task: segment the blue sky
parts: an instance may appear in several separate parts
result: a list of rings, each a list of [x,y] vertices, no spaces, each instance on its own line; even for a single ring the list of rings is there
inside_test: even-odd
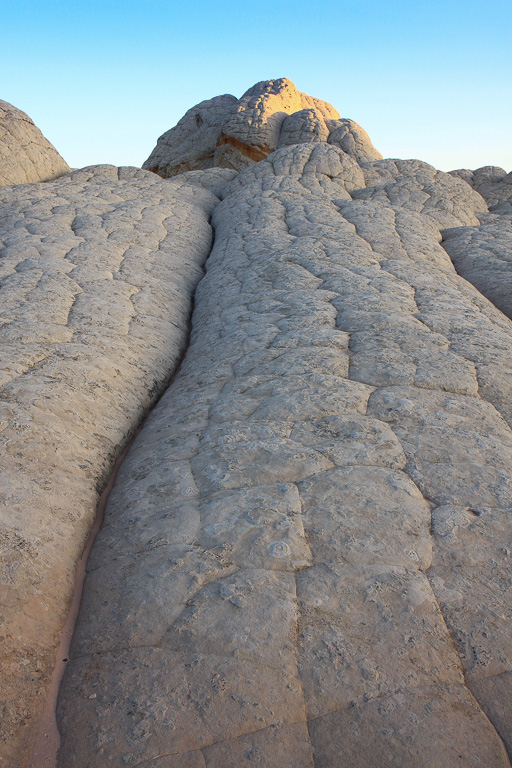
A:
[[[289,76],[300,90],[331,102],[341,114],[359,122],[385,157],[417,157],[445,170],[490,164],[512,169],[512,0],[421,2],[360,0],[324,2],[317,8],[310,2],[281,0],[242,4],[239,0],[220,3],[199,1],[187,6],[184,2],[92,0],[83,5],[63,0],[0,0],[0,28],[2,43],[2,72],[0,96],[27,112],[73,168],[96,163],[141,165],[161,133],[174,125],[187,109],[203,99],[226,92],[239,96],[258,80]]]

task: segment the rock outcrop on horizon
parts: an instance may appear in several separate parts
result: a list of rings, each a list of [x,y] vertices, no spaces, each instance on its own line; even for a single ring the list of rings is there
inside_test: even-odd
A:
[[[146,414],[150,414],[119,470],[88,565],[80,613],[59,698],[60,768],[165,767],[170,768],[392,768],[512,768],[512,322],[494,274],[507,278],[510,249],[510,176],[496,168],[444,173],[419,160],[382,160],[362,128],[284,79],[258,83],[239,100],[226,95],[200,103],[160,140],[144,170],[96,165],[53,182],[0,189],[0,293],[5,355],[1,444],[6,477],[2,590],[4,656],[1,764],[24,768],[73,583],[73,572],[95,517],[95,503],[113,464]]]
[[[0,100],[0,186],[51,180],[70,172],[70,168],[50,142],[46,139],[27,114],[5,101]]]
[[[280,147],[299,143],[326,142],[339,146],[348,154],[359,161],[374,160],[382,157],[374,147],[365,131],[352,120],[340,119],[339,113],[328,103],[299,92],[290,80],[283,78],[257,83],[238,100],[234,96],[225,95],[204,101],[189,110],[176,126],[162,135],[143,167],[165,178],[190,170],[218,167],[240,170],[261,160]]]

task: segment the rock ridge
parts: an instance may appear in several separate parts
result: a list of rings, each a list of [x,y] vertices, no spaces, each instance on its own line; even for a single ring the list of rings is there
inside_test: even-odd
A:
[[[163,390],[186,343],[191,297],[211,245],[210,215],[218,199],[192,179],[168,183],[141,169],[98,166],[74,172],[54,182],[6,187],[0,190],[1,310],[2,365],[0,370],[2,475],[1,592],[2,759],[6,765],[23,765],[33,737],[33,720],[41,708],[61,628],[74,586],[74,571],[93,524],[98,497],[116,459],[145,414]]]

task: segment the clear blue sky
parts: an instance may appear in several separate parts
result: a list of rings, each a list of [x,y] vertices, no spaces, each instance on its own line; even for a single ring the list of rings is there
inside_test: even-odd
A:
[[[0,0],[0,28],[2,43],[1,97],[27,112],[73,168],[96,163],[141,165],[150,152],[160,134],[175,124],[185,111],[199,101],[225,92],[239,96],[258,80],[289,76],[300,90],[331,102],[341,114],[359,122],[385,157],[417,157],[445,170],[490,164],[512,169],[512,0],[406,1],[358,0],[314,3],[303,0],[261,0],[257,3],[198,1],[192,3],[158,0],[90,0],[81,4],[67,0]]]

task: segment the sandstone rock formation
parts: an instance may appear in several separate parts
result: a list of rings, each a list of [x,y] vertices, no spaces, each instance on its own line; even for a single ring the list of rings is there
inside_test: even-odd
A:
[[[69,167],[50,142],[46,139],[27,114],[5,101],[0,100],[0,186],[43,181],[54,179],[69,172]]]
[[[142,767],[191,768],[385,768],[511,768],[512,614],[510,563],[512,544],[512,323],[468,273],[478,260],[492,266],[510,246],[508,178],[497,170],[441,172],[417,160],[382,160],[361,128],[283,79],[257,84],[239,101],[226,95],[194,107],[158,144],[147,166],[171,181],[145,171],[104,166],[77,172],[53,183],[0,190],[0,238],[7,351],[3,453],[8,474],[4,595],[7,655],[3,761],[21,768],[72,584],[73,568],[91,526],[98,491],[118,452],[168,382],[186,342],[188,308],[206,256],[206,274],[196,288],[189,344],[181,365],[133,444],[119,472],[88,566],[81,611],[59,700],[60,768]]]
[[[511,411],[503,406],[512,393],[512,323],[457,274],[440,242],[440,229],[476,225],[485,201],[463,181],[417,161],[378,161],[360,165],[340,149],[324,142],[282,148],[233,179],[214,213],[215,245],[196,295],[192,340],[179,372],[136,441],[122,469],[90,561],[82,611],[60,700],[61,766],[96,768],[107,763],[149,766],[160,755],[168,766],[289,768],[349,766],[510,766],[502,738],[512,747],[509,728],[500,713],[509,700],[512,656],[509,563],[512,544]]]
[[[497,208],[506,209],[512,198],[512,172],[507,174],[505,170],[501,168],[492,166],[485,166],[474,171],[463,169],[452,171],[451,174],[462,178],[475,189],[477,190],[486,201],[491,211]]]
[[[507,174],[503,169],[494,167],[485,167],[474,171],[456,171],[452,173],[464,179],[483,196],[488,204],[490,212],[483,211],[479,214],[480,226],[449,229],[443,232],[443,244],[459,273],[473,284],[505,314],[512,319],[512,173]]]
[[[218,198],[182,177],[169,183],[143,170],[102,166],[77,171],[52,183],[5,187],[0,193],[1,284],[0,288],[1,396],[2,499],[0,553],[1,573],[0,628],[2,648],[0,671],[2,686],[0,765],[23,765],[53,665],[58,632],[62,626],[73,587],[75,566],[91,530],[98,497],[117,455],[168,380],[185,346],[191,297],[211,245],[210,214]]]
[[[224,95],[209,100],[205,100],[188,111],[175,127],[163,134],[158,140],[157,145],[144,165],[145,168],[158,174],[164,178],[168,178],[180,173],[193,170],[210,168],[214,166],[214,157],[216,145],[222,126],[237,107],[238,102],[234,96]]]
[[[279,147],[300,143],[327,141],[338,146],[358,161],[378,159],[382,157],[373,146],[366,132],[352,120],[341,120],[337,111],[328,103],[299,92],[290,80],[282,78],[257,83],[238,100],[233,96],[226,95],[202,102],[188,111],[175,127],[163,134],[143,167],[167,178],[188,170],[222,167],[240,170],[264,158]]]

